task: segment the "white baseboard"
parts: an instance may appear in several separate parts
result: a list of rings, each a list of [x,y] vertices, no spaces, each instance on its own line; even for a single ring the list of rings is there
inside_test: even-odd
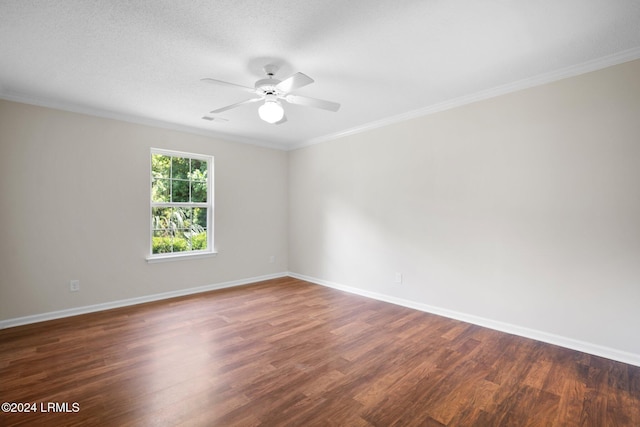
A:
[[[571,349],[640,367],[640,355],[619,350],[541,331],[489,319],[442,308],[365,290],[295,273],[289,271],[288,275],[295,278],[328,287],[382,301],[462,321],[495,330]]]
[[[0,329],[106,310],[161,300],[243,285],[288,276],[320,285],[378,300],[458,320],[507,333],[516,335],[629,364],[640,367],[640,355],[549,333],[480,317],[383,294],[364,290],[317,278],[290,272],[282,272],[273,274],[254,277],[185,289],[99,304],[9,319],[0,320]]]
[[[289,276],[286,272],[272,274],[231,281],[197,287],[179,290],[139,297],[105,303],[62,310],[27,316],[4,320],[0,320],[0,329],[12,327],[34,323],[78,315],[134,305],[188,295],[226,288],[251,284],[256,282]]]

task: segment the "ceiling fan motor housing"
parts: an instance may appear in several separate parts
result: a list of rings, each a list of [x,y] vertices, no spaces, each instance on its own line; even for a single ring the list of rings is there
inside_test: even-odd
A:
[[[256,93],[260,95],[278,95],[278,91],[275,87],[282,81],[274,78],[275,73],[279,70],[279,66],[272,64],[266,64],[263,69],[268,78],[258,80],[255,84]]]
[[[272,94],[274,95],[278,93],[276,86],[278,84],[282,81],[272,78],[263,79],[259,80],[255,83],[256,94],[263,95]]]

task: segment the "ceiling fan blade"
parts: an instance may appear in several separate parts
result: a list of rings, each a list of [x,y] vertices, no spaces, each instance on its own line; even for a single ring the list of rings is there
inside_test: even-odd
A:
[[[330,111],[334,112],[338,111],[340,107],[339,103],[302,96],[289,94],[284,98],[288,103],[294,104],[313,107]]]
[[[216,110],[211,111],[210,113],[215,114],[217,114],[237,107],[248,104],[260,101],[263,99],[261,98],[252,98],[247,100],[243,101],[220,108]]]
[[[310,84],[314,82],[314,80],[308,76],[302,73],[298,72],[284,80],[276,85],[276,89],[283,92],[287,93]]]
[[[232,83],[214,79],[210,78],[204,78],[200,80],[204,82],[212,83],[224,86],[232,87],[241,89],[247,92],[254,93],[257,91],[253,88],[248,87],[239,85]]]

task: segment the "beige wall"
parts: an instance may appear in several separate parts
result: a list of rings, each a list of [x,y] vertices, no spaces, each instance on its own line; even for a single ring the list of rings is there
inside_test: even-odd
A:
[[[0,320],[40,314],[284,272],[287,268],[287,152],[222,141],[201,136],[0,100],[0,240]],[[145,259],[149,251],[149,161],[151,147],[214,155],[215,162],[215,245],[220,254],[212,258],[148,264]],[[80,279],[81,292],[69,293],[70,279]],[[268,263],[271,255],[276,255],[276,263]]]
[[[640,60],[614,67],[290,152],[289,163],[289,270],[300,275],[403,301],[410,301],[542,333],[630,354],[640,364],[640,128]],[[403,273],[403,284],[394,283],[395,272]]]
[[[612,351],[620,359],[640,364],[640,309],[640,78],[640,60],[287,153],[178,132],[0,100],[0,321],[285,272],[292,273],[388,299],[441,310],[545,335]],[[215,228],[218,257],[148,265],[149,149],[153,147],[215,155]],[[68,292],[70,279],[81,280],[81,292]],[[403,283],[394,283],[396,271],[403,274]]]

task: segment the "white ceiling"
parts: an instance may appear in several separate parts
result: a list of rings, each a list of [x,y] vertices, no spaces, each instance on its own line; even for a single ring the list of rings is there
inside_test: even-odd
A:
[[[240,0],[148,0],[126,1],[84,0],[0,0],[0,97],[9,99],[219,136],[228,139],[288,149],[373,127],[640,57],[640,0],[305,0],[246,1]],[[211,122],[200,119],[211,110],[246,99],[251,95],[232,88],[200,82],[205,76],[252,87],[267,63],[281,64],[280,79],[300,70],[316,81],[295,93],[338,102],[343,106],[337,113],[294,105],[284,105],[289,122],[272,126],[258,119],[256,103],[218,114],[228,122]]]

